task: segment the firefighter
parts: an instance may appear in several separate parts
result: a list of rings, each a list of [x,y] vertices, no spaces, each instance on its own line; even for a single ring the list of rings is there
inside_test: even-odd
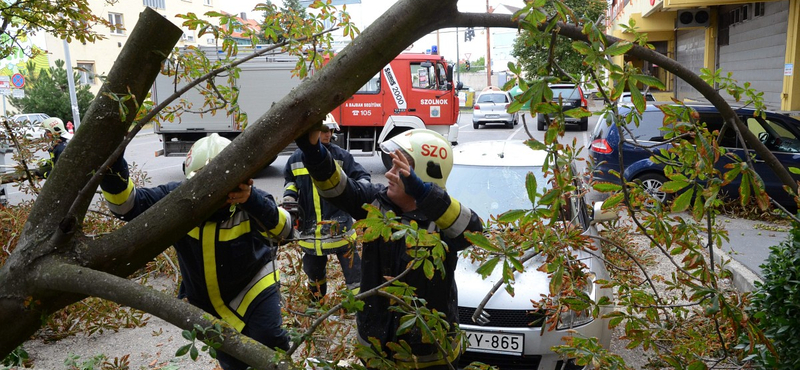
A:
[[[428,279],[422,268],[413,270],[401,279],[415,289],[416,295],[427,302],[427,307],[442,313],[453,329],[458,321],[457,308],[457,290],[454,274],[458,252],[471,245],[463,235],[464,231],[482,232],[482,223],[478,216],[470,209],[449,196],[445,190],[447,178],[452,168],[452,149],[448,140],[437,133],[426,129],[414,129],[400,134],[381,144],[381,149],[392,157],[392,167],[386,174],[388,185],[359,182],[349,178],[318,139],[318,131],[301,136],[296,142],[304,154],[304,163],[314,181],[320,195],[358,219],[368,216],[362,205],[369,202],[384,212],[393,211],[405,225],[415,220],[421,229],[437,231],[448,248],[444,260],[444,271],[435,271],[433,279]],[[359,341],[365,345],[370,345],[369,339],[376,338],[384,351],[391,352],[386,343],[406,341],[415,355],[413,361],[395,360],[399,368],[447,369],[449,363],[455,366],[461,351],[460,343],[451,331],[447,354],[442,354],[434,344],[424,343],[419,330],[397,336],[401,314],[390,308],[396,303],[385,297],[374,295],[364,299],[364,309],[356,313]],[[363,244],[361,292],[366,292],[385,282],[385,277],[395,277],[405,270],[412,258],[403,238],[387,241],[380,238]]]
[[[47,138],[54,141],[53,145],[48,149],[49,159],[41,161],[39,168],[36,171],[36,175],[40,177],[47,178],[61,155],[65,149],[68,142],[73,136],[65,129],[63,121],[61,119],[54,117],[45,119],[41,123],[41,127],[45,130],[45,134]]]
[[[279,271],[275,263],[276,244],[291,234],[291,222],[288,212],[276,206],[273,197],[264,191],[254,188],[251,179],[229,192],[226,204],[174,244],[183,280],[180,298],[186,298],[188,302],[224,320],[242,333],[269,347],[287,350],[291,347],[288,335],[282,326],[279,286]],[[111,211],[120,219],[129,221],[142,213],[179,186],[182,182],[172,182],[152,188],[136,188],[130,178],[127,163],[121,155],[101,182],[104,197]],[[213,134],[197,141],[191,148],[184,163],[185,176],[188,180],[231,142],[227,139]],[[248,368],[244,363],[221,351],[216,353],[220,366],[226,370]]]
[[[300,237],[299,244],[303,251],[303,270],[308,278],[308,286],[312,299],[319,300],[326,295],[327,289],[326,265],[330,254],[335,254],[342,268],[346,287],[356,295],[359,291],[361,279],[360,257],[355,247],[355,232],[352,228],[353,220],[349,214],[320,198],[319,194],[303,164],[303,152],[298,148],[289,158],[284,170],[285,185],[283,205],[295,203],[299,206],[299,227]],[[332,130],[338,127],[332,115],[329,113],[321,129],[320,140],[332,157],[351,179],[370,183],[371,177],[363,167],[355,161],[351,153],[330,142],[333,135]]]

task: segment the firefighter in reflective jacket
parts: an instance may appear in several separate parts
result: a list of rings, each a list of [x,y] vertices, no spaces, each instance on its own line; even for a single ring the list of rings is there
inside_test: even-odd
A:
[[[283,203],[298,202],[300,212],[298,231],[300,235],[299,244],[303,250],[303,270],[308,278],[308,287],[314,299],[320,299],[327,294],[327,280],[326,267],[329,254],[336,254],[344,275],[346,287],[357,295],[361,280],[360,257],[355,247],[355,232],[352,228],[353,220],[351,216],[320,197],[303,163],[303,153],[299,148],[289,158],[284,170],[285,186]],[[350,153],[331,142],[332,130],[338,126],[332,116],[328,113],[328,117],[321,128],[320,140],[332,157],[351,179],[370,183],[371,177],[363,167],[355,161]]]
[[[446,181],[452,167],[452,149],[448,141],[436,132],[424,129],[414,129],[400,134],[381,144],[381,149],[393,158],[393,166],[386,174],[389,185],[365,183],[350,179],[318,140],[316,131],[302,136],[295,141],[305,154],[304,162],[321,196],[358,219],[365,218],[368,212],[361,207],[365,203],[370,203],[384,212],[394,211],[405,225],[415,220],[421,228],[438,232],[448,248],[444,261],[445,271],[436,271],[432,279],[426,278],[423,269],[412,270],[400,280],[414,287],[417,296],[425,300],[428,308],[443,313],[453,328],[458,321],[457,289],[454,274],[458,252],[471,245],[463,235],[464,231],[482,232],[482,223],[478,216],[469,208],[449,196],[445,190]],[[364,309],[356,314],[359,340],[364,346],[371,337],[377,339],[385,352],[392,352],[385,346],[389,342],[398,343],[402,340],[408,343],[415,357],[413,361],[394,358],[399,368],[447,369],[449,363],[455,365],[461,352],[461,344],[452,333],[449,342],[441,346],[447,349],[443,355],[433,344],[424,343],[419,330],[413,330],[400,336],[396,335],[402,314],[389,309],[395,303],[383,296],[366,297]],[[404,240],[388,241],[379,238],[362,246],[362,293],[374,288],[386,281],[385,277],[395,277],[405,270],[412,258]]]
[[[270,194],[252,187],[252,179],[228,193],[228,203],[175,243],[183,281],[180,296],[192,304],[224,320],[242,333],[267,346],[287,350],[290,346],[288,334],[283,328],[280,308],[279,271],[274,263],[276,244],[291,234],[291,223],[288,212],[278,207]],[[135,218],[179,186],[182,182],[172,182],[152,188],[135,188],[130,178],[126,161],[120,156],[100,184],[109,209],[118,217],[127,221]],[[197,141],[186,156],[184,171],[188,180],[231,142],[215,133]],[[217,359],[224,370],[248,368],[244,363],[218,350]]]
[[[41,126],[45,131],[46,138],[55,140],[53,144],[48,150],[50,158],[46,160],[42,160],[39,168],[35,171],[37,176],[44,178],[48,177],[59,158],[65,149],[68,142],[73,136],[65,129],[62,119],[51,117],[41,122]]]

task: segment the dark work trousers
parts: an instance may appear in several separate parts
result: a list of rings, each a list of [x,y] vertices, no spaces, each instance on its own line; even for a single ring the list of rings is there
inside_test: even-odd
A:
[[[280,304],[280,293],[277,285],[266,290],[267,297],[260,302],[256,307],[250,307],[248,311],[252,310],[244,328],[241,333],[269,347],[287,350],[290,348],[290,341],[287,333],[282,326],[282,320]],[[217,359],[221,367],[226,370],[243,370],[248,368],[248,365],[221,351],[217,351]]]
[[[307,253],[304,253],[302,258],[303,264],[303,270],[306,274],[308,278],[308,285],[310,290],[316,297],[320,298],[326,295],[327,289],[327,267],[328,255],[318,256]],[[345,248],[340,248],[336,255],[342,268],[347,288],[353,290],[360,287],[361,277],[361,258],[356,250]],[[316,289],[319,285],[319,290]]]

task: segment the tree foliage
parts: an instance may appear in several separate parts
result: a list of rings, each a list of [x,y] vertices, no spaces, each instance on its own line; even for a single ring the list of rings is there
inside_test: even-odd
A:
[[[252,126],[198,173],[140,217],[101,237],[90,234],[85,214],[100,177],[144,123],[161,114],[160,119],[174,119],[187,104],[171,111],[144,105],[144,98],[159,68],[183,32],[152,10],[145,11],[82,125],[42,189],[12,250],[0,271],[0,323],[6,334],[0,338],[0,355],[10,354],[41,325],[41,318],[84,297],[93,296],[149,312],[185,329],[196,350],[195,340],[207,341],[208,347],[223,350],[257,368],[286,368],[273,351],[245,339],[227,324],[178,299],[145,288],[126,277],[159,255],[178,237],[188,232],[222,205],[229,190],[251,177],[296,137],[304,133],[357,90],[406,47],[429,32],[446,27],[480,26],[519,28],[537,38],[550,38],[556,29],[582,57],[594,76],[605,68],[612,82],[596,81],[608,105],[603,109],[621,122],[636,124],[645,102],[634,97],[634,111],[621,117],[614,103],[624,88],[658,83],[632,67],[611,65],[607,57],[627,53],[654,63],[688,82],[718,108],[724,118],[765,161],[775,160],[769,151],[751,134],[711,84],[722,83],[747,102],[759,107],[759,94],[714,70],[698,76],[653,50],[633,28],[634,43],[605,35],[596,24],[578,24],[573,12],[556,1],[553,9],[543,8],[544,0],[529,2],[514,18],[498,14],[459,14],[456,0],[428,2],[401,0],[322,68],[322,57],[307,47],[325,45],[324,20],[335,20],[345,36],[357,34],[345,13],[336,19],[332,8],[321,2],[314,3],[318,11],[292,30],[284,30],[278,17],[260,32],[271,39],[284,34],[287,39],[274,45],[298,57],[295,73],[306,80],[261,117],[246,121]],[[503,267],[505,284],[513,284],[513,271],[522,271],[520,256],[533,249],[548,262],[536,267],[552,277],[549,294],[531,306],[547,310],[550,325],[569,310],[603,317],[623,331],[629,346],[652,350],[659,365],[680,369],[705,369],[723,362],[739,366],[746,353],[734,345],[738,335],[747,335],[755,343],[770,343],[744,311],[749,296],[733,291],[724,283],[731,273],[708,257],[708,248],[728,237],[725,231],[712,227],[719,208],[717,187],[734,174],[754,172],[745,164],[716,173],[706,165],[727,154],[715,144],[716,132],[708,132],[690,111],[676,107],[667,112],[670,120],[685,123],[668,129],[676,147],[664,154],[672,160],[669,189],[695,191],[692,201],[646,208],[647,195],[638,183],[595,184],[595,189],[612,193],[604,206],[628,213],[632,223],[611,225],[606,246],[620,257],[608,260],[617,271],[613,280],[595,282],[617,290],[617,303],[590,300],[582,293],[589,280],[584,266],[565,251],[581,249],[594,253],[587,238],[559,216],[580,180],[564,169],[569,161],[580,159],[581,148],[561,141],[565,130],[564,115],[582,117],[592,113],[581,109],[563,112],[553,101],[547,82],[559,78],[546,67],[541,75],[509,82],[507,88],[518,82],[521,93],[509,109],[517,111],[529,100],[532,113],[554,114],[543,140],[528,140],[531,148],[548,152],[545,170],[554,186],[545,193],[529,182],[527,191],[535,207],[498,218],[495,233],[473,243],[496,255],[483,270]],[[239,47],[224,36],[232,17],[210,11],[216,25],[186,14],[184,25],[217,36],[232,65],[214,65],[200,53],[172,54],[174,69],[165,71],[206,91],[207,105],[237,116],[237,93],[218,88],[213,77],[224,72],[236,76]],[[431,343],[441,343],[446,329],[397,276],[378,289],[355,296],[345,294],[333,309],[357,310],[366,293],[391,297],[404,315],[401,330],[422,329]],[[442,263],[439,248],[417,249],[418,244],[437,246],[436,237],[416,229],[415,225],[399,225],[392,216],[370,211],[372,217],[359,223],[365,238],[405,239],[413,261],[409,266],[429,272]],[[618,357],[589,338],[573,337],[555,350],[582,365],[593,364],[596,368],[623,367]],[[661,254],[674,268],[672,275],[651,276],[642,257],[648,254]],[[381,348],[361,348],[360,355],[373,366],[391,368],[393,359],[385,357]],[[646,251],[633,250],[628,242],[635,232],[647,237]],[[780,164],[774,167],[791,191],[798,188]],[[401,342],[389,347],[402,356],[411,356]],[[321,318],[297,337],[307,341]],[[764,195],[757,183],[746,191],[757,198]],[[691,209],[685,218],[668,212]],[[247,36],[257,43],[259,32],[251,31]],[[511,71],[520,76],[520,66]]]
[[[3,6],[0,10],[0,17],[3,21],[0,26],[0,59],[12,54],[17,50],[21,49],[30,56],[43,52],[39,50],[32,50],[26,47],[22,43],[26,38],[38,32],[44,32],[59,38],[66,39],[69,43],[73,40],[84,42],[92,42],[105,38],[93,29],[97,25],[109,25],[108,21],[93,14],[88,0],[66,0],[57,2],[41,1],[14,0],[3,2]],[[109,5],[114,1],[108,0]]]
[[[550,34],[538,33],[521,33],[516,39],[511,53],[522,66],[522,69],[528,77],[556,74],[546,70],[553,65],[548,61],[552,54],[557,65],[565,72],[578,78],[592,67],[585,63],[581,54],[574,50],[570,42],[563,38],[553,38]],[[605,13],[607,6],[607,2],[603,0],[566,0],[562,2],[571,9],[571,13],[567,13],[564,17],[565,22],[574,23],[579,21],[593,23],[599,21],[600,27],[604,24],[601,20]],[[554,2],[547,2],[544,8],[548,17],[556,17],[559,13]]]
[[[67,79],[67,71],[64,67],[65,63],[63,60],[55,60],[55,67],[43,68],[37,72],[33,69],[33,64],[29,62],[26,77],[26,83],[24,87],[25,97],[19,98],[10,98],[10,104],[19,109],[19,113],[45,113],[52,117],[60,117],[64,122],[71,121],[75,122],[72,112],[71,103]],[[80,84],[80,75],[74,72],[73,81],[75,85],[77,102],[80,116],[84,115],[94,97],[88,85]]]

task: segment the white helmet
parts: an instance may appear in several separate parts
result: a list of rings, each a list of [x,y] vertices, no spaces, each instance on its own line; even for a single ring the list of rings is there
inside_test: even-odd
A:
[[[324,121],[323,122],[323,127],[325,127],[329,130],[334,131],[339,131],[340,128],[334,117],[331,113],[328,113]]]
[[[403,132],[380,144],[381,150],[387,154],[400,149],[413,160],[412,167],[422,181],[434,183],[444,189],[453,165],[453,152],[449,141],[440,134],[434,131],[426,129],[415,129]]]
[[[55,136],[60,136],[63,134],[67,133],[63,122],[60,118],[54,117],[44,119],[41,123],[42,128],[43,128]]]
[[[185,161],[183,165],[183,169],[187,179],[190,179],[198,171],[208,163],[226,147],[231,141],[228,139],[220,136],[216,133],[212,133],[211,135],[201,138],[194,143],[187,154]]]

